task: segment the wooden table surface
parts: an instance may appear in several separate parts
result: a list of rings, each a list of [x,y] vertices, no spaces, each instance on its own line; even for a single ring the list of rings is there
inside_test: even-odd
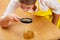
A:
[[[27,18],[27,17],[32,19],[33,21],[33,22],[29,24],[25,24],[20,22],[12,22],[12,23],[8,29],[2,29],[0,26],[0,40],[27,40],[25,39],[24,39],[23,35],[25,31],[32,30],[34,34],[35,35],[33,39],[30,40],[50,40],[55,38],[59,38],[60,36],[60,31],[57,27],[56,29],[56,26],[46,19],[47,18],[35,16],[31,14],[27,14],[22,11],[19,9],[18,8],[16,12],[17,14],[20,18]],[[1,8],[0,13],[2,15],[7,5],[8,1],[9,0],[5,0],[6,4],[2,6],[3,2],[4,4],[3,0],[1,6],[0,4]],[[4,9],[3,10],[3,8],[4,8]],[[28,38],[28,40],[29,40],[29,39]]]

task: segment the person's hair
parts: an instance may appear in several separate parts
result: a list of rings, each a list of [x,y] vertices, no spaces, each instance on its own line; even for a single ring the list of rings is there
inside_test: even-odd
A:
[[[36,0],[19,0],[20,3],[23,3],[29,5],[35,4]]]

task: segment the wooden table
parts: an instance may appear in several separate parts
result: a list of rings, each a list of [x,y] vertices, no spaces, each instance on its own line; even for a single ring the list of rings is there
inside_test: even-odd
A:
[[[0,28],[0,39],[3,40],[25,40],[23,36],[24,32],[24,31],[31,30],[34,32],[35,37],[32,39],[30,40],[48,40],[60,37],[60,30],[56,28],[56,26],[43,17],[32,16],[30,17],[29,15],[29,18],[32,18],[33,22],[30,24],[25,24],[20,22],[16,22],[15,24],[15,22],[10,25],[9,29],[4,29]]]
[[[16,11],[17,15],[21,18],[24,18],[29,17],[27,18],[32,18],[33,22],[30,24],[26,24],[19,22],[13,22],[8,29],[2,29],[0,26],[0,40],[25,40],[23,36],[24,31],[28,30],[32,30],[33,31],[35,36],[34,37],[34,38],[30,40],[50,40],[55,38],[59,38],[60,36],[60,30],[57,28],[55,28],[57,27],[46,19],[47,18],[35,16],[31,14],[27,14],[22,11],[19,9]],[[8,2],[8,0],[6,1],[6,5],[0,5],[2,6],[0,12],[1,10],[0,14],[2,14],[4,11]],[[3,3],[4,3],[4,2],[3,1]],[[3,8],[4,8],[4,9],[3,10]],[[21,12],[20,13],[20,11],[21,11]]]

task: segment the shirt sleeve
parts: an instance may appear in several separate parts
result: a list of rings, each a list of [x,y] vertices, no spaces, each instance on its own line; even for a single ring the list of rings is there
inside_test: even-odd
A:
[[[46,0],[45,2],[48,7],[52,9],[52,13],[53,12],[56,14],[60,14],[60,2],[59,4],[58,0]]]
[[[45,12],[46,11],[49,9],[47,5],[45,4],[45,0],[38,0],[39,7],[41,11]]]
[[[18,2],[17,4],[18,1],[14,0],[10,0],[10,1],[6,10],[4,13],[4,15],[10,14],[15,12],[14,11],[17,9],[18,6]]]

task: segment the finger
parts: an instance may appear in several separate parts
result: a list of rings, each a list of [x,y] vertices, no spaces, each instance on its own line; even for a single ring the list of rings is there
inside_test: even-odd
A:
[[[19,22],[21,21],[17,18],[19,17],[14,16],[14,21]]]
[[[16,15],[16,18],[19,19],[21,18]]]

